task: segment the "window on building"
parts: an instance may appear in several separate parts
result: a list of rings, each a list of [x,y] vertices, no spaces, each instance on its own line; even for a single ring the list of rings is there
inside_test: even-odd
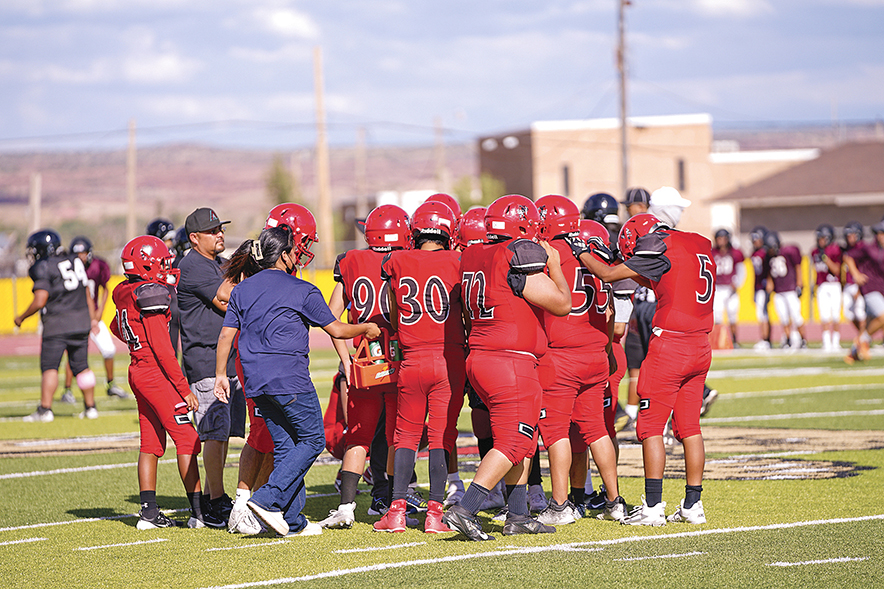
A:
[[[685,161],[682,157],[677,160],[677,187],[680,192],[686,190],[686,178]]]
[[[570,169],[568,164],[564,164],[562,167],[562,196],[570,196]]]

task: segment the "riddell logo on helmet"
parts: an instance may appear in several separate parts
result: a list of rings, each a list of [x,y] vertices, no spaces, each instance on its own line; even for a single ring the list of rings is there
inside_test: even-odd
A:
[[[510,209],[515,212],[521,220],[527,219],[529,211],[528,207],[524,205],[518,205]]]

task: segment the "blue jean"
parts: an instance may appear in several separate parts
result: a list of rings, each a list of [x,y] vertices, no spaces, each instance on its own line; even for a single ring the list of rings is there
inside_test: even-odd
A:
[[[261,395],[254,398],[255,404],[260,410],[274,443],[274,468],[267,482],[252,495],[251,501],[269,511],[282,511],[291,531],[298,532],[306,526],[307,520],[301,513],[306,501],[306,492],[304,484],[305,475],[325,446],[325,439],[320,405],[316,392],[275,395]]]

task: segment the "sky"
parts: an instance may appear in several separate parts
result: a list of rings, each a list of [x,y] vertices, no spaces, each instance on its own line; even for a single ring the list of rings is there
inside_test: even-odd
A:
[[[321,48],[329,139],[332,145],[354,145],[361,128],[369,145],[433,144],[437,120],[448,143],[472,142],[479,136],[526,129],[533,121],[615,117],[619,114],[618,79],[615,62],[619,0],[3,0],[0,4],[0,151],[119,148],[126,145],[129,120],[135,120],[139,144],[198,143],[230,147],[299,148],[316,142],[313,49]],[[884,0],[633,0],[626,10],[629,114],[637,116],[710,113],[717,128],[818,123],[872,121],[884,115]]]

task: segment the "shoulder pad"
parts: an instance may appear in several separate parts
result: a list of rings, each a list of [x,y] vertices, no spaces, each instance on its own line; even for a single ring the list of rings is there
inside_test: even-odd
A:
[[[637,239],[634,254],[640,256],[658,256],[662,254],[667,250],[667,246],[665,242],[665,238],[669,234],[660,230],[640,237]]]
[[[538,244],[532,241],[525,239],[517,239],[510,242],[506,247],[512,254],[509,261],[509,265],[514,272],[525,274],[533,274],[542,271],[546,266],[548,257],[545,250]]]
[[[136,287],[134,291],[136,305],[142,312],[165,312],[169,307],[171,303],[171,296],[169,291],[165,286],[151,282],[146,282]]]
[[[340,266],[341,262],[347,254],[347,251],[338,255],[335,262],[333,272],[333,277],[336,282],[343,282],[343,278],[341,273]]]
[[[387,281],[391,279],[391,276],[388,272],[388,262],[391,260],[393,251],[386,253],[383,257],[381,265],[381,276],[382,280]]]

